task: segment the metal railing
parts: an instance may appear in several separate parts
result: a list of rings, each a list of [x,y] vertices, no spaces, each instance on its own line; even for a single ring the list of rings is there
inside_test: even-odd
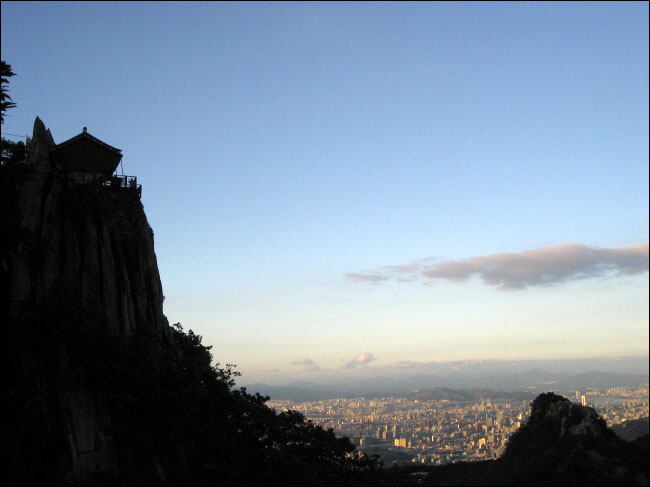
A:
[[[141,195],[141,185],[137,183],[137,176],[115,175],[110,178],[102,181],[101,185],[108,187],[112,189],[124,189],[136,191]]]
[[[96,173],[80,171],[71,171],[65,175],[69,180],[75,183],[85,185],[99,185],[112,190],[118,190],[137,191],[138,195],[141,196],[141,185],[137,183],[137,176],[118,175],[114,175],[108,178],[103,175]]]

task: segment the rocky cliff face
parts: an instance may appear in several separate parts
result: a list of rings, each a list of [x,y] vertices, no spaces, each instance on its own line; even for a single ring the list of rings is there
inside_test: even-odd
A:
[[[144,334],[162,339],[168,335],[162,308],[163,296],[153,243],[153,233],[147,222],[142,205],[136,191],[116,191],[104,186],[77,184],[55,173],[49,162],[49,150],[54,144],[51,134],[37,117],[32,141],[31,160],[21,167],[6,168],[2,184],[3,219],[9,223],[5,228],[8,232],[3,250],[2,262],[9,290],[8,303],[12,316],[18,316],[26,309],[32,309],[62,296],[101,322],[114,334],[124,336]]]
[[[55,329],[55,321],[64,328],[87,326],[126,345],[134,340],[147,340],[149,357],[143,357],[144,362],[156,363],[163,348],[169,344],[171,333],[162,309],[163,295],[154,248],[153,236],[137,192],[98,185],[76,184],[55,171],[49,160],[49,151],[54,145],[53,137],[37,117],[28,162],[2,167],[0,199],[2,215],[1,277],[2,289],[2,318],[11,348],[7,352],[11,362],[9,396],[17,422],[6,436],[13,445],[18,478],[29,476],[34,468],[49,468],[58,478],[74,481],[87,480],[97,473],[115,471],[118,461],[113,440],[113,414],[101,389],[88,387],[88,373],[69,359],[77,352]],[[38,467],[30,466],[31,459],[42,450],[45,457],[32,459]],[[46,346],[37,345],[44,335],[48,335]],[[29,438],[32,444],[21,444]]]

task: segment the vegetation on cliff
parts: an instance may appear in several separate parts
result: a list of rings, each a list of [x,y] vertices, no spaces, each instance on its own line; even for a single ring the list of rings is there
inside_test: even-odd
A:
[[[12,330],[10,355],[11,371],[9,405],[13,420],[2,435],[9,441],[11,466],[6,479],[13,483],[74,480],[67,478],[65,432],[60,423],[59,398],[62,392],[82,387],[103,398],[110,417],[105,433],[117,458],[116,468],[96,471],[89,483],[206,484],[234,485],[266,483],[328,485],[354,482],[377,472],[381,465],[376,459],[361,456],[347,438],[337,438],[333,432],[314,425],[297,412],[277,412],[265,405],[267,398],[234,387],[235,373],[231,365],[213,367],[210,348],[202,345],[200,336],[191,331],[185,332],[179,324],[173,325],[173,344],[161,346],[150,339],[137,337],[127,340],[105,332],[101,326],[82,316],[71,314],[71,307],[59,302],[35,313]]]

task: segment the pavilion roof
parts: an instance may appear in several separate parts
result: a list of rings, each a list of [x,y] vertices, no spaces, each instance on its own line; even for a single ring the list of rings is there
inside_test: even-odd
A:
[[[109,173],[113,173],[120,161],[122,156],[121,150],[109,145],[88,133],[84,126],[84,130],[76,136],[57,145],[50,150],[50,157],[53,163],[62,170],[69,171],[89,171]]]

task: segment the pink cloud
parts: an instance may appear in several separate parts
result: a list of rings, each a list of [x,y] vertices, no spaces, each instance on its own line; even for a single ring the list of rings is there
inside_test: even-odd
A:
[[[648,271],[648,242],[632,246],[609,248],[597,247],[574,243],[569,243],[512,253],[496,253],[463,260],[444,261],[432,264],[423,264],[421,260],[408,265],[382,267],[379,271],[354,275],[358,278],[352,279],[348,273],[350,280],[379,282],[391,279],[403,281],[403,274],[410,272],[413,277],[430,281],[437,280],[465,281],[473,277],[479,277],[486,285],[495,286],[501,289],[524,289],[528,287],[553,285],[563,282],[605,276],[616,276],[637,274]],[[372,276],[372,279],[365,279],[360,276]]]

